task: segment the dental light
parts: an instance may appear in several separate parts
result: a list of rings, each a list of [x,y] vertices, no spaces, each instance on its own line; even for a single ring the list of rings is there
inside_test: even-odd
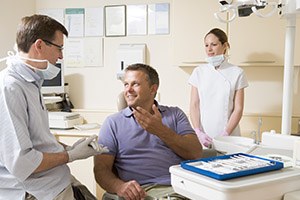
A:
[[[218,12],[214,13],[214,16],[220,21],[225,23],[233,21],[237,16],[240,17],[246,17],[252,14],[253,13],[258,16],[261,17],[268,17],[274,14],[279,7],[280,7],[278,3],[274,2],[268,2],[264,0],[238,0],[234,2],[233,1],[222,0],[218,0],[221,5],[221,6]],[[271,9],[268,13],[264,14],[263,14],[258,10],[265,9],[266,7],[270,7]],[[223,19],[220,15],[224,13],[228,13],[231,15],[227,16],[230,18]]]

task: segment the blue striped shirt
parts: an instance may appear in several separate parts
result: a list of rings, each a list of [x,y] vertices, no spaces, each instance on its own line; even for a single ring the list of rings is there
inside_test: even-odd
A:
[[[0,200],[5,199],[23,199],[27,191],[38,199],[52,200],[56,196],[66,187],[70,184],[70,171],[67,165],[62,165],[43,172],[32,174],[40,164],[43,158],[42,152],[54,153],[64,151],[63,147],[57,142],[54,136],[50,133],[48,119],[47,111],[40,91],[43,80],[32,70],[21,62],[14,60],[8,67],[0,72],[0,165]]]

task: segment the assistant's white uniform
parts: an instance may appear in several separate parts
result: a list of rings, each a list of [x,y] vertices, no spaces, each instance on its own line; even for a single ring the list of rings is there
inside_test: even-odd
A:
[[[205,133],[209,135],[212,139],[213,138],[218,135],[225,130],[228,121],[233,111],[234,103],[234,97],[235,91],[244,88],[248,86],[248,82],[244,73],[243,69],[237,66],[233,65],[229,63],[225,60],[217,70],[216,70],[214,66],[207,64],[200,65],[196,68],[194,70],[188,81],[191,85],[197,88],[200,100],[200,112],[201,124]],[[238,125],[231,135],[240,135],[240,130]]]

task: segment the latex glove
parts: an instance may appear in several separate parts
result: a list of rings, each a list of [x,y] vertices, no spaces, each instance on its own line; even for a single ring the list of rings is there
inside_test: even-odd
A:
[[[94,149],[99,152],[99,154],[105,153],[109,152],[109,151],[107,147],[102,145],[103,144],[98,144],[98,142],[96,141],[92,141],[88,146],[92,147]]]
[[[213,140],[212,139],[211,137],[210,137],[205,133],[198,128],[196,128],[195,131],[198,137],[198,138],[202,144],[206,147],[210,147],[210,144],[211,146]]]
[[[229,133],[225,130],[218,135],[222,136],[229,136]]]
[[[84,159],[88,158],[88,157],[97,155],[108,151],[107,147],[105,147],[98,145],[96,140],[97,136],[98,135],[94,135],[87,138],[84,138],[84,141],[80,141],[82,142],[75,144],[77,145],[72,145],[75,147],[72,149],[67,151],[67,152],[69,156],[69,162],[71,162],[75,160]]]
[[[76,146],[82,142],[85,141],[86,138],[81,138],[75,142],[72,146],[66,146],[65,149],[67,151],[69,151],[75,148],[75,146]]]

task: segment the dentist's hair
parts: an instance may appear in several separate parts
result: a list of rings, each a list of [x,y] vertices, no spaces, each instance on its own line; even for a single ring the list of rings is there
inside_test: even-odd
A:
[[[48,16],[35,14],[35,15],[23,17],[18,27],[16,37],[16,41],[18,49],[19,50],[23,52],[28,53],[31,46],[38,39],[42,39],[46,40],[51,41],[54,39],[56,31],[60,31],[66,36],[68,36],[68,32],[66,28],[60,23],[54,19]]]
[[[134,63],[136,64],[129,65],[125,70],[125,72],[130,71],[143,71],[147,76],[148,81],[150,86],[151,85],[157,84],[158,87],[159,85],[159,76],[156,70],[152,67],[148,65],[140,63]]]

